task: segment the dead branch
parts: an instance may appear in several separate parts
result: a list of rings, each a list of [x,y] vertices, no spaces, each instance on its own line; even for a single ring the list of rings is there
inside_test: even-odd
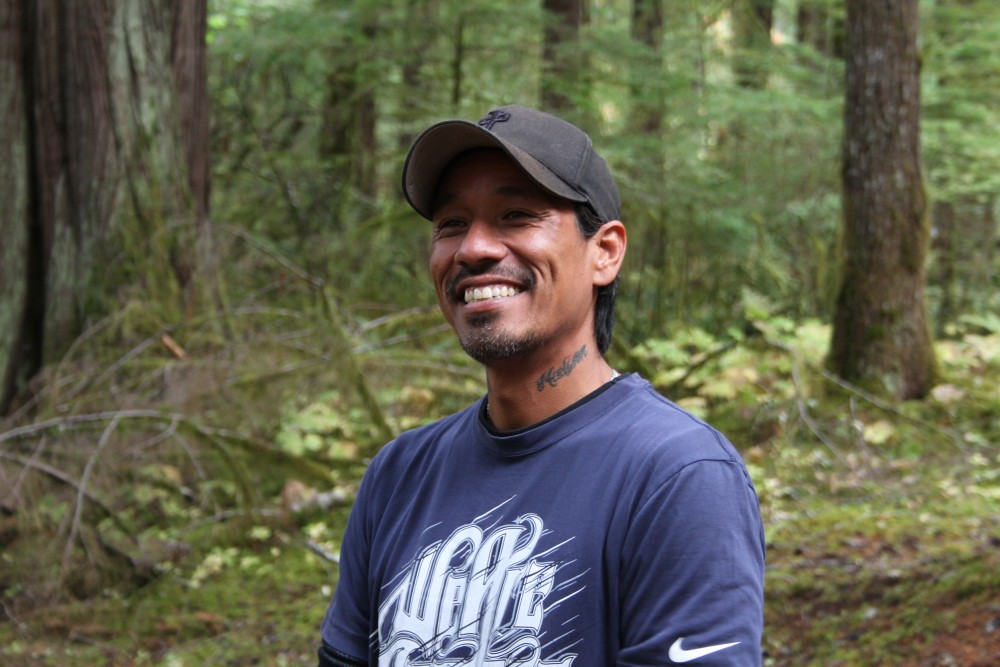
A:
[[[97,461],[106,446],[121,420],[121,415],[116,415],[105,429],[99,441],[96,449],[87,461],[79,483],[74,514],[69,534],[64,550],[60,573],[60,581],[64,581],[69,571],[70,562],[81,522],[86,491],[90,476]]]
[[[178,360],[186,358],[187,355],[183,348],[167,333],[163,333],[160,339],[165,348]]]
[[[705,354],[696,362],[688,366],[682,376],[670,384],[666,391],[669,395],[684,385],[684,382],[700,369],[712,361],[719,358],[728,352],[736,345],[736,341],[730,340]]]
[[[767,345],[790,355],[795,362],[800,362],[804,364],[828,381],[871,404],[882,411],[892,414],[912,424],[935,431],[949,437],[957,449],[964,455],[968,455],[968,450],[963,446],[961,436],[953,430],[928,422],[916,418],[906,414],[859,387],[835,375],[821,366],[802,360],[799,356],[790,346],[773,340],[765,339]]]
[[[0,433],[0,443],[38,434],[53,429],[63,429],[84,424],[111,420],[116,418],[123,419],[137,419],[168,420],[184,421],[185,417],[179,414],[162,412],[153,410],[122,410],[91,413],[55,418],[16,428]]]
[[[215,223],[214,228],[224,231],[238,238],[257,250],[272,258],[282,266],[300,279],[314,287],[322,287],[325,283],[321,278],[313,276],[305,270],[298,267],[281,254],[267,247],[261,242],[243,230],[230,225]]]
[[[826,437],[812,419],[807,406],[801,389],[801,385],[798,367],[798,359],[793,356],[791,368],[792,373],[793,385],[795,388],[795,398],[799,413],[803,421],[810,430],[834,455],[846,468],[853,471],[854,469],[829,438]]]
[[[338,565],[340,564],[340,560],[339,556],[328,551],[312,540],[307,539],[306,542],[307,547],[322,558]]]
[[[82,487],[73,478],[61,471],[49,465],[21,456],[0,450],[0,458],[15,462],[41,473],[80,492]],[[124,534],[131,535],[131,530],[97,497],[91,494],[84,489],[83,493],[85,498],[105,515],[109,517]]]

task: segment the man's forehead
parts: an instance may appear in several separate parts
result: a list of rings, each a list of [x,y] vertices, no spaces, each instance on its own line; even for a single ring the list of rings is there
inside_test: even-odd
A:
[[[543,189],[512,160],[501,151],[494,149],[477,149],[465,153],[453,160],[443,172],[432,205],[432,211],[458,200],[472,187],[482,188],[483,193],[506,197],[548,199],[561,199]],[[473,176],[483,179],[490,179],[488,184],[472,182]]]

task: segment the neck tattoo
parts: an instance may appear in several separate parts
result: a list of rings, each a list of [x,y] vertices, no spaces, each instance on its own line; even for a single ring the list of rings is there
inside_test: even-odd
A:
[[[484,400],[485,404],[485,414],[488,421],[492,424],[492,420],[490,416],[490,412],[489,399],[488,395]],[[616,369],[611,369],[611,374],[608,382],[610,382],[621,375]]]
[[[555,388],[560,380],[570,375],[577,366],[587,355],[587,347],[585,344],[574,354],[565,358],[560,366],[551,368],[540,375],[536,382],[536,387],[538,392],[542,392],[547,386]]]

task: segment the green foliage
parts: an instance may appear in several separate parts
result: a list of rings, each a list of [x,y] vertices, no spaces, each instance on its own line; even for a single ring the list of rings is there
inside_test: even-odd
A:
[[[211,235],[217,293],[182,316],[149,296],[170,291],[133,262],[113,268],[124,276],[118,311],[90,328],[39,381],[36,398],[0,426],[0,598],[9,623],[0,623],[0,662],[7,664],[299,664],[310,659],[316,628],[337,577],[335,556],[351,493],[369,457],[392,435],[462,408],[485,391],[481,370],[462,353],[438,311],[426,271],[429,229],[397,195],[401,160],[414,133],[441,117],[475,118],[495,104],[539,100],[542,15],[537,3],[436,0],[215,0],[210,17],[213,187]],[[619,178],[630,239],[612,361],[621,371],[639,370],[670,398],[723,430],[744,454],[759,493],[770,546],[766,647],[771,665],[915,664],[919,655],[947,655],[941,636],[964,631],[962,617],[982,619],[997,581],[1000,329],[995,246],[997,203],[995,2],[930,2],[924,29],[924,141],[929,189],[936,200],[956,206],[960,233],[951,265],[938,238],[929,293],[939,317],[942,380],[925,402],[889,405],[830,375],[823,367],[838,271],[839,173],[843,64],[793,40],[796,2],[777,2],[773,45],[753,54],[768,75],[765,88],[738,86],[728,2],[666,2],[662,44],[650,46],[631,39],[628,1],[604,0],[593,5],[578,48],[581,67],[567,87],[577,105],[573,118],[587,127]],[[329,151],[329,117],[357,120],[363,99],[374,99],[375,145],[362,147],[354,124],[345,144]],[[170,229],[151,239],[117,239],[133,257],[145,247],[186,248],[185,232]],[[367,190],[360,158],[374,160],[375,188]]]

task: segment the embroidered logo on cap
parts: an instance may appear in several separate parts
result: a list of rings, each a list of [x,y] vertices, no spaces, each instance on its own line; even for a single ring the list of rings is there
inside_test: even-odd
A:
[[[492,110],[488,114],[477,123],[485,129],[491,131],[494,125],[500,122],[504,122],[510,119],[510,113],[502,110]]]

